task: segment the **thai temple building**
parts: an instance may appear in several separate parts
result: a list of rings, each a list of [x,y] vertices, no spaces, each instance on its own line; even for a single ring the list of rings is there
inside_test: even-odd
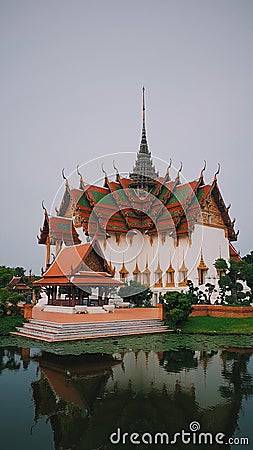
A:
[[[86,184],[78,168],[77,170],[80,180],[79,188],[71,188],[63,170],[65,181],[65,189],[59,209],[55,215],[49,215],[44,206],[44,222],[37,242],[46,246],[46,272],[44,272],[44,285],[46,285],[46,278],[53,266],[57,265],[58,258],[63,259],[63,254],[69,246],[76,249],[85,245],[94,248],[100,262],[94,265],[95,258],[90,258],[93,262],[93,266],[86,261],[86,268],[109,274],[115,280],[123,282],[135,280],[152,289],[154,306],[159,301],[159,295],[169,290],[186,290],[187,280],[191,280],[195,286],[203,286],[207,283],[217,284],[220,275],[216,270],[214,264],[218,258],[239,258],[231,242],[237,241],[238,232],[234,230],[234,220],[230,219],[229,210],[222,197],[217,181],[218,169],[211,183],[206,184],[204,178],[206,163],[197,178],[189,182],[183,182],[181,178],[182,164],[174,180],[170,176],[171,161],[164,176],[159,175],[153,163],[147,140],[145,117],[145,101],[143,88],[142,109],[142,129],[140,146],[128,177],[122,176],[112,160],[115,171],[114,182],[109,178],[104,170],[103,186]],[[67,278],[75,275],[73,271],[81,270],[74,261],[71,274],[71,260],[68,266]],[[50,259],[53,251],[56,257],[54,263]]]

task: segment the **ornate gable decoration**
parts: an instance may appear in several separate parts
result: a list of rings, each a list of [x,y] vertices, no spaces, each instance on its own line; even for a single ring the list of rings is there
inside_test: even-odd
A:
[[[226,228],[222,215],[219,209],[212,196],[211,194],[204,202],[201,208],[202,223],[208,226],[212,226],[222,228]]]

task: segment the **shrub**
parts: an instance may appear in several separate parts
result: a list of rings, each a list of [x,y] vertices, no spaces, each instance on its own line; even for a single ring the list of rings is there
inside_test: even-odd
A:
[[[163,295],[164,303],[165,315],[165,319],[167,323],[173,326],[179,325],[186,321],[188,317],[192,310],[191,302],[191,298],[188,293],[184,293],[175,291],[171,292],[168,292]]]

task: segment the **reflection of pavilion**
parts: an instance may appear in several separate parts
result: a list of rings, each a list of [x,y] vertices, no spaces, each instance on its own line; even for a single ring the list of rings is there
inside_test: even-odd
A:
[[[103,395],[105,385],[112,372],[112,366],[119,363],[114,357],[98,355],[89,355],[61,357],[47,353],[43,353],[41,357],[38,358],[41,375],[40,380],[32,383],[33,395],[35,403],[35,426],[40,416],[46,415],[50,421],[54,434],[55,448],[70,448],[77,443],[88,424],[88,420],[92,413],[94,402]]]
[[[122,363],[118,364],[111,358],[100,356],[81,356],[74,359],[45,354],[39,360],[41,379],[32,385],[35,404],[35,422],[41,414],[49,418],[54,434],[55,448],[73,448],[89,450],[96,448],[116,448],[109,445],[109,435],[119,427],[124,431],[152,432],[163,431],[171,434],[182,429],[188,430],[190,422],[194,420],[201,424],[201,431],[214,433],[221,432],[233,437],[243,397],[253,394],[252,378],[247,371],[247,366],[250,355],[224,352],[204,354],[186,350],[163,352],[130,352],[121,354]],[[67,376],[66,370],[70,372]]]

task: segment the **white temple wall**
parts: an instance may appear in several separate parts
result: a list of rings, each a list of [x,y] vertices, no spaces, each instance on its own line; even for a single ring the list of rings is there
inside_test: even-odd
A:
[[[167,235],[163,244],[161,237],[154,235],[152,246],[148,235],[138,233],[132,237],[121,235],[119,245],[116,241],[116,236],[112,235],[106,242],[106,247],[104,247],[104,240],[100,243],[107,260],[112,262],[116,269],[115,278],[120,279],[119,271],[122,267],[124,254],[124,264],[129,273],[128,279],[132,279],[137,261],[140,272],[144,271],[148,259],[148,267],[150,271],[150,284],[153,290],[160,292],[164,292],[171,288],[166,288],[166,272],[171,260],[175,273],[175,287],[178,287],[179,277],[179,270],[184,260],[185,265],[188,270],[188,279],[192,280],[194,285],[198,285],[198,272],[197,268],[200,261],[202,249],[203,258],[205,263],[209,269],[207,273],[205,282],[209,282],[213,284],[217,284],[217,277],[216,270],[214,266],[215,260],[221,257],[225,259],[229,259],[229,244],[228,240],[225,236],[224,230],[212,227],[204,226],[197,224],[191,238],[191,243],[187,237],[181,237],[177,246],[175,246],[174,239]],[[159,264],[163,274],[163,287],[154,287],[155,280],[154,274]]]

